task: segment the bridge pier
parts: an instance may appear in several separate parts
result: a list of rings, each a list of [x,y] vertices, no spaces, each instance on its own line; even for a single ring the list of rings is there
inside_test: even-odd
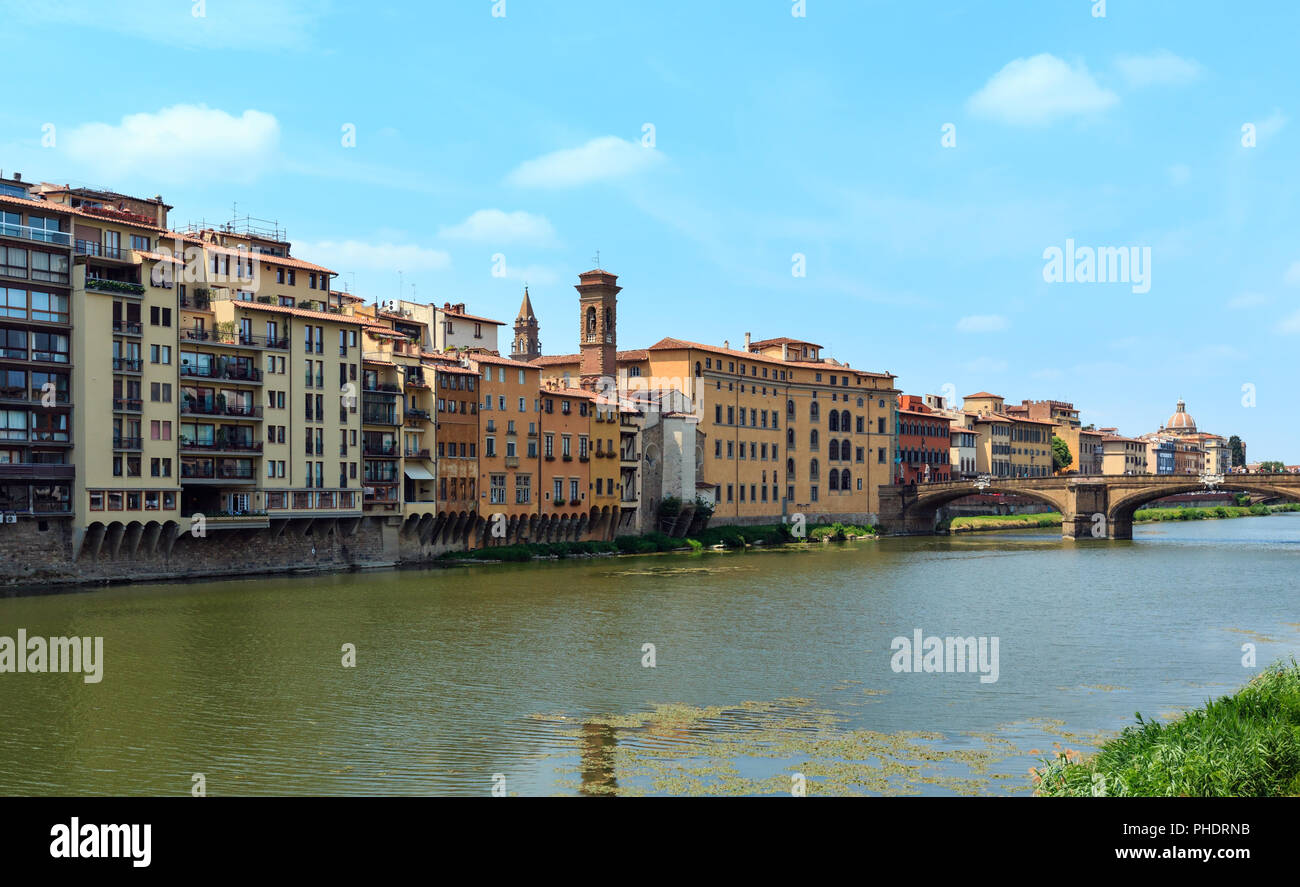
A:
[[[1113,518],[1107,522],[1107,532],[1108,538],[1116,540],[1132,540],[1133,536],[1133,522],[1131,517],[1126,518]]]

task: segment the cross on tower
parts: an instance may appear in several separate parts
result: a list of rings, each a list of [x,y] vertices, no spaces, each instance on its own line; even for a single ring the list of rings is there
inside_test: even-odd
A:
[[[600,262],[600,253],[597,249],[594,259],[594,268],[599,271],[601,267]]]

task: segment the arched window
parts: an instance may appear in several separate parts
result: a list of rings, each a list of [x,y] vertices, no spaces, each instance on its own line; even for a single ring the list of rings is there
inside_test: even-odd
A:
[[[831,410],[828,417],[828,430],[833,431],[839,431],[839,417],[837,411]]]
[[[787,415],[792,417],[796,414],[795,405],[793,400],[787,400]]]
[[[845,491],[849,491],[852,489],[851,482],[851,477],[849,469],[843,469],[841,472],[841,488]]]
[[[839,473],[836,469],[832,469],[829,474],[829,489],[836,492],[839,488]]]
[[[829,442],[828,451],[828,457],[830,461],[837,461],[839,458],[839,443],[837,440],[832,438]]]
[[[819,477],[819,463],[817,459],[813,459],[810,461],[809,472],[809,476],[810,480],[817,480]]]
[[[795,445],[795,432],[793,428],[789,428],[787,431],[787,446],[793,448]]]
[[[819,435],[817,429],[810,430],[810,447],[815,450],[819,445]]]
[[[795,464],[793,459],[787,459],[787,471],[788,479],[792,479],[795,474]]]
[[[849,440],[845,439],[840,442],[841,459],[848,462],[851,458],[851,449]]]
[[[702,365],[698,360],[695,364],[695,376],[699,378],[702,374]]]
[[[848,433],[851,429],[851,418],[850,413],[846,410],[840,412],[840,430]]]
[[[589,306],[586,313],[586,334],[589,341],[595,341],[596,331],[597,314],[594,306]]]
[[[819,421],[819,406],[818,402],[814,401],[810,403],[810,421]]]

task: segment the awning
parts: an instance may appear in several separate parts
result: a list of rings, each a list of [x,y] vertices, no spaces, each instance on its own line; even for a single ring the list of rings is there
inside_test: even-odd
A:
[[[421,480],[435,480],[434,476],[425,468],[418,466],[404,466],[404,472],[405,476],[412,479]]]

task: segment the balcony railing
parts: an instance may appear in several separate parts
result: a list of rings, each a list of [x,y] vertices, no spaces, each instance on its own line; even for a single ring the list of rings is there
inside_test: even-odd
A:
[[[142,322],[115,320],[112,323],[114,333],[135,336],[141,336],[143,331]]]
[[[208,451],[219,451],[261,453],[263,448],[262,442],[249,440],[238,441],[220,440],[200,442],[182,438],[180,445],[181,450]]]
[[[401,393],[401,388],[397,384],[389,383],[363,383],[363,391],[368,392],[397,393]]]
[[[405,418],[408,423],[416,424],[429,421],[431,419],[431,415],[429,411],[421,409],[407,409],[405,412]]]
[[[262,371],[258,368],[239,365],[222,367],[218,364],[211,364],[206,367],[186,364],[180,367],[180,376],[187,376],[250,383],[261,382],[263,378]]]
[[[91,277],[87,277],[85,281],[85,288],[91,290],[140,296],[144,295],[145,287],[138,283]]]
[[[181,463],[181,478],[189,479],[255,480],[255,469],[251,466],[223,466],[219,468],[209,463]]]
[[[363,451],[365,455],[370,456],[389,457],[396,458],[398,455],[398,447],[396,443],[383,444],[366,442],[363,446]]]
[[[138,373],[142,372],[143,363],[143,359],[119,358],[113,358],[113,368],[115,372],[129,372]]]
[[[207,294],[187,293],[179,299],[179,304],[181,308],[206,311],[210,309],[211,303],[211,299]]]
[[[0,228],[0,236],[15,237],[40,242],[64,245],[71,245],[72,239],[70,233],[54,231],[48,229],[21,225],[3,224]]]
[[[242,418],[261,418],[263,414],[263,408],[259,406],[240,404],[221,403],[216,401],[208,401],[193,399],[182,400],[181,412],[184,413]]]
[[[128,450],[132,449],[137,450],[142,448],[143,442],[142,438],[138,437],[128,437],[114,436],[113,441],[113,449]]]
[[[121,261],[129,261],[131,252],[130,248],[109,246],[96,241],[89,241],[81,239],[76,239],[74,247],[74,252],[79,255],[106,258]]]
[[[55,480],[75,478],[75,466],[70,464],[34,463],[0,463],[0,478],[7,479]]]
[[[208,342],[215,344],[254,348],[269,348],[287,351],[290,347],[289,338],[284,336],[270,336],[247,333],[241,331],[223,332],[206,329],[184,328],[180,334],[183,340]]]
[[[117,411],[138,412],[142,412],[142,399],[136,398],[127,398],[113,397],[113,410]]]

